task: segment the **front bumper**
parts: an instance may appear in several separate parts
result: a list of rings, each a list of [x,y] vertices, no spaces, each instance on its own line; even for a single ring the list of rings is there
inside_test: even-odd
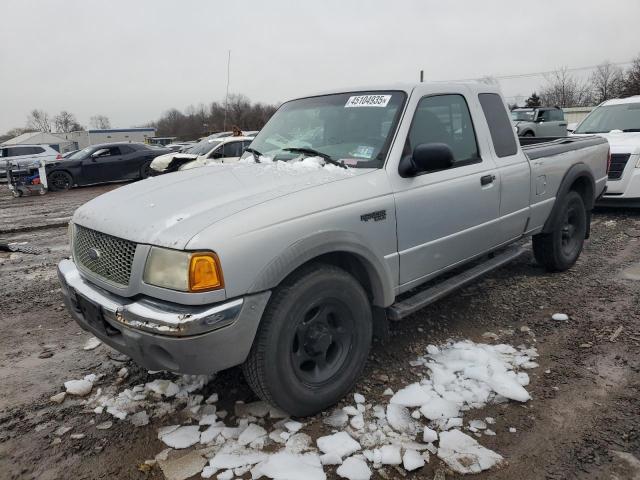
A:
[[[248,355],[264,309],[270,296],[270,292],[264,292],[214,305],[187,306],[155,300],[148,297],[134,299],[117,296],[84,280],[72,260],[62,260],[58,266],[58,274],[66,306],[78,324],[108,345],[125,354],[149,370],[165,370],[182,373],[195,374],[213,373],[243,363]]]

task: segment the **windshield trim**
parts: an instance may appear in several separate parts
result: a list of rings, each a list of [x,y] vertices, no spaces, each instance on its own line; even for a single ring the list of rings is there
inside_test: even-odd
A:
[[[373,88],[375,89],[363,89],[353,90],[349,89],[338,91],[325,92],[317,94],[294,98],[284,102],[279,106],[274,115],[283,107],[289,103],[298,101],[337,95],[347,95],[381,94],[381,92],[393,94],[400,94],[401,98],[401,102],[394,118],[386,140],[381,151],[386,148],[385,156],[377,166],[366,167],[364,166],[358,167],[348,166],[348,168],[359,169],[369,169],[373,170],[382,169],[386,169],[391,151],[396,139],[397,135],[408,105],[408,100],[414,91],[412,89],[409,93],[405,90],[396,88],[395,89]],[[264,128],[254,135],[254,139],[258,137]]]

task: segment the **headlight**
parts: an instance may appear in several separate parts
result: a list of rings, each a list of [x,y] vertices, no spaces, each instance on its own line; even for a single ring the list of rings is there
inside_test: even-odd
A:
[[[157,286],[187,292],[197,292],[213,290],[223,288],[224,284],[219,260],[216,254],[212,252],[186,252],[156,247],[152,247],[147,258],[143,278],[146,283]]]

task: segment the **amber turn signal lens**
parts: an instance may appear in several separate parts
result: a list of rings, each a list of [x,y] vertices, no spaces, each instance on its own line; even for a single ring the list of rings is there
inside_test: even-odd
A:
[[[189,290],[193,292],[204,291],[218,289],[223,287],[223,280],[218,258],[214,253],[198,253],[193,255],[190,260],[189,273]]]

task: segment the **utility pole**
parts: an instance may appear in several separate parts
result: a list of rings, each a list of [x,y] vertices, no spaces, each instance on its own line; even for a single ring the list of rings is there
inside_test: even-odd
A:
[[[227,75],[227,84],[226,88],[225,105],[225,109],[223,127],[223,131],[226,131],[227,114],[228,106],[229,85],[230,77],[230,66],[231,50],[229,50],[228,53]]]

